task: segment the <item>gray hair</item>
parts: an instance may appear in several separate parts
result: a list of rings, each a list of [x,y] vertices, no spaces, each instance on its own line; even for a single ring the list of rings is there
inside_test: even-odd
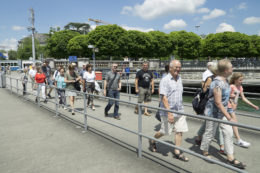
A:
[[[213,62],[208,62],[207,65],[208,68],[213,65]]]
[[[215,76],[217,74],[218,68],[218,63],[216,62],[211,62],[211,66],[210,64],[209,69]]]
[[[180,61],[175,59],[176,60],[172,60],[170,63],[170,67],[172,68],[173,67],[175,63],[180,63]]]

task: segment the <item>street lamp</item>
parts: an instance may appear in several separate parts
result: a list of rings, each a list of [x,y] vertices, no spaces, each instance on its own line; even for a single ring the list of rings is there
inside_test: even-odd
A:
[[[93,45],[88,45],[88,48],[92,49],[93,53],[92,55],[93,61],[93,69],[95,72],[95,52],[98,52],[98,48],[97,48]]]

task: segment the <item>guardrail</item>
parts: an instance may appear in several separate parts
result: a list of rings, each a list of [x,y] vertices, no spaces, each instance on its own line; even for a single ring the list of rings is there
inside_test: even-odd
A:
[[[83,104],[84,111],[74,110],[84,116],[84,123],[78,122],[77,123],[84,127],[84,130],[87,131],[89,126],[88,121],[88,117],[110,125],[121,129],[136,135],[138,136],[138,142],[137,151],[138,157],[142,157],[142,139],[144,138],[151,139],[157,142],[179,150],[200,158],[219,165],[237,172],[246,173],[246,171],[234,167],[225,163],[215,160],[211,159],[187,149],[173,145],[163,141],[150,136],[145,135],[142,131],[142,114],[141,110],[145,107],[152,109],[159,110],[163,110],[169,112],[175,113],[189,117],[205,120],[214,121],[220,123],[228,124],[256,131],[260,131],[260,128],[258,127],[244,124],[231,122],[204,116],[199,115],[195,115],[181,112],[174,111],[152,106],[148,106],[143,104],[135,103],[118,99],[111,98],[103,96],[95,95],[87,93],[76,91],[80,96],[83,96],[84,102],[84,106]],[[93,116],[87,113],[86,105],[87,97],[88,95],[97,97],[100,99],[107,100],[107,99],[116,101],[130,105],[138,106],[139,110],[138,115],[138,130],[136,131],[132,130],[110,122],[103,120],[95,116]],[[8,76],[10,83],[6,85],[10,87],[10,92],[19,95],[20,88],[19,88],[18,84],[20,80],[16,78],[13,78]],[[54,86],[55,90],[55,101],[48,100],[48,103],[53,103],[55,106],[55,115],[58,116],[60,115],[59,109],[58,96],[56,88]],[[39,88],[37,94],[31,93],[30,94],[35,96],[38,98],[37,105],[44,107],[40,102],[39,93]],[[16,86],[13,86],[12,82],[14,79],[16,82]],[[73,121],[67,117],[66,120]],[[69,109],[72,108],[65,106]],[[49,109],[53,110],[54,109],[48,108]]]
[[[123,84],[121,85],[126,87],[126,93],[128,94],[121,93],[121,95],[125,95],[125,96],[129,97],[129,101],[131,101],[131,98],[138,98],[138,96],[134,95],[132,95],[132,89],[131,89],[134,84],[130,83],[128,79],[126,79],[126,83],[121,83]],[[184,91],[186,90],[182,91],[185,93],[192,94],[194,95],[198,88],[190,87],[182,87],[185,89],[192,90],[194,91]],[[246,116],[249,117],[256,118],[260,118],[260,116],[247,114],[243,113],[241,113],[237,112],[236,115]],[[250,95],[256,96],[260,97],[260,93],[244,92],[245,94]],[[104,82],[104,78],[102,78],[103,80],[99,82],[101,83],[101,88],[104,89]],[[260,101],[260,98],[253,98],[251,97],[247,99],[252,100],[256,100]],[[154,98],[150,99],[153,101],[159,102],[159,100]],[[184,106],[192,107],[192,105],[190,104],[184,104]],[[158,90],[159,86],[158,85],[154,88]]]

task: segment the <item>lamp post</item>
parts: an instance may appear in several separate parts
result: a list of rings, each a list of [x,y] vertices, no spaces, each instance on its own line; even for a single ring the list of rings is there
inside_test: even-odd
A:
[[[93,69],[95,72],[95,52],[98,52],[98,48],[97,48],[93,45],[88,45],[88,48],[92,49],[93,53],[92,55],[93,61]]]

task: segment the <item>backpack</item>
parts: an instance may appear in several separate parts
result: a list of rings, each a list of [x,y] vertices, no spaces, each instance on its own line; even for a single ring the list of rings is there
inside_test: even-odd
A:
[[[204,92],[203,93],[203,88],[206,82],[205,82],[202,88],[198,89],[195,94],[195,95],[192,101],[192,106],[194,111],[198,114],[203,115],[204,113],[204,109],[205,111],[206,104],[209,99],[209,89],[208,89]],[[211,76],[207,78],[211,78],[213,82],[213,76]]]

